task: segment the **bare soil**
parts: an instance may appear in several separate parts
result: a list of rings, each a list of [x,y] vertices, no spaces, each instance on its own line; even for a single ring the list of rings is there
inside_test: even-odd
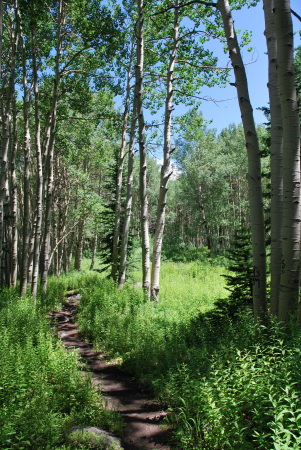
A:
[[[151,398],[149,394],[145,391],[126,374],[122,371],[114,361],[110,361],[104,353],[94,350],[91,344],[82,339],[79,333],[76,321],[76,309],[79,303],[79,294],[68,297],[67,301],[60,311],[55,311],[51,314],[51,318],[57,321],[57,332],[66,348],[71,348],[77,351],[80,357],[86,364],[88,369],[92,374],[92,378],[96,387],[102,391],[106,402],[109,408],[119,411],[124,420],[124,436],[122,441],[122,445],[125,450],[146,450],[150,449],[167,450],[176,449],[176,447],[170,445],[171,435],[170,431],[166,426],[162,427],[162,422],[168,413],[162,409],[159,403]]]

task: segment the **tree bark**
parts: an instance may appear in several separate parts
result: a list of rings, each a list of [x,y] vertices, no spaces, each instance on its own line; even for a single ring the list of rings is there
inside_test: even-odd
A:
[[[24,166],[23,189],[23,219],[22,242],[22,259],[21,270],[20,291],[20,295],[22,296],[26,295],[27,290],[28,274],[29,247],[30,233],[29,226],[30,222],[29,218],[30,210],[30,175],[31,153],[31,140],[30,131],[29,114],[30,106],[29,89],[27,80],[26,51],[24,38],[21,34],[22,50],[23,83],[23,89],[24,93],[23,104],[24,132]]]
[[[271,123],[270,163],[271,173],[271,204],[270,208],[271,222],[271,250],[270,263],[271,279],[270,304],[271,314],[278,317],[281,272],[282,248],[281,234],[282,212],[283,189],[282,168],[282,131],[283,133],[282,123],[281,106],[277,75],[277,45],[274,20],[273,12],[274,4],[274,0],[263,0],[264,13],[265,19],[265,33],[267,45],[269,66],[268,81]]]
[[[18,219],[18,212],[17,189],[17,182],[15,166],[15,160],[17,152],[18,143],[17,116],[16,100],[14,97],[13,102],[13,131],[12,136],[13,140],[11,148],[10,175],[11,173],[11,190],[10,194],[11,202],[11,243],[11,261],[10,280],[10,284],[15,287],[17,283],[18,271],[18,229],[17,225]]]
[[[117,178],[116,188],[115,211],[114,231],[113,236],[112,263],[111,276],[115,281],[117,277],[118,267],[118,247],[120,235],[121,204],[121,195],[122,189],[123,173],[127,135],[128,118],[129,112],[129,107],[131,88],[130,84],[132,77],[132,66],[134,54],[134,42],[132,42],[129,65],[127,73],[127,81],[126,92],[125,105],[123,117],[122,130],[122,141],[120,150],[119,159]]]
[[[60,63],[62,52],[62,45],[64,33],[65,15],[63,8],[63,0],[60,0],[59,7],[57,37],[56,60],[54,85],[53,89],[51,115],[49,134],[49,139],[46,137],[46,143],[47,147],[45,153],[46,157],[45,166],[45,171],[47,179],[45,213],[44,249],[43,250],[43,270],[41,279],[42,289],[45,293],[47,289],[47,280],[49,269],[50,245],[51,224],[52,208],[53,181],[54,177],[54,152],[55,136],[57,115],[58,95],[59,86],[61,77],[60,72]]]
[[[67,272],[70,270],[72,261],[73,253],[74,240],[75,232],[73,232],[70,234],[70,238],[69,240],[66,244],[65,249],[65,254],[64,263],[63,268],[64,266],[64,271]]]
[[[34,230],[31,230],[30,234],[29,245],[28,264],[28,284],[32,285],[33,269],[33,261],[34,243]]]
[[[33,80],[34,102],[35,130],[35,145],[37,168],[37,177],[36,200],[35,225],[34,228],[34,240],[33,263],[33,270],[31,287],[31,291],[35,300],[37,293],[37,288],[39,271],[40,257],[40,250],[42,227],[43,190],[43,168],[42,159],[41,136],[40,107],[38,77],[36,54],[35,29],[32,32],[32,72]]]
[[[74,269],[78,271],[82,270],[81,269],[81,265],[83,248],[84,229],[85,219],[81,218],[78,225],[78,231],[77,235],[76,248],[74,265]]]
[[[132,119],[131,121],[130,142],[129,140],[128,160],[127,187],[125,213],[121,245],[120,254],[119,279],[118,278],[119,289],[123,289],[126,277],[126,273],[127,253],[131,220],[132,212],[133,190],[133,180],[134,158],[134,151],[135,131],[137,119],[136,109],[134,104]]]
[[[300,123],[296,89],[295,85],[294,60],[293,28],[289,0],[274,0],[275,24],[277,43],[277,68],[281,105],[283,129],[283,200],[282,233],[282,270],[280,286],[279,312],[278,316],[281,321],[288,321],[291,315],[296,312],[298,303],[299,293],[300,239],[300,224],[301,220],[300,201]]]
[[[95,234],[93,238],[92,245],[92,255],[90,269],[88,270],[92,271],[94,269],[96,257],[97,249],[98,239],[97,230],[95,230]]]
[[[8,188],[8,155],[10,143],[11,121],[11,111],[13,98],[15,94],[15,76],[16,54],[18,43],[19,34],[16,28],[11,25],[10,60],[8,83],[6,90],[2,107],[2,132],[1,136],[0,175],[0,285],[9,282],[6,278],[6,270],[5,251],[6,243],[4,238],[5,234],[5,209],[5,205],[8,204],[9,195]],[[17,3],[15,0],[13,7],[15,14],[17,10]],[[2,75],[2,60],[1,63],[1,70],[0,74],[3,82],[4,83]],[[1,59],[2,57],[2,48],[1,50]],[[1,10],[3,7],[1,3]]]
[[[251,224],[253,263],[253,305],[255,320],[258,322],[265,322],[267,313],[266,294],[266,266],[265,235],[261,178],[261,166],[259,144],[253,115],[253,111],[249,96],[247,78],[236,35],[234,25],[228,0],[218,0],[217,7],[221,13],[230,56],[235,76],[235,81],[241,114],[245,137],[248,159],[248,182]]]
[[[198,196],[199,200],[200,216],[201,214],[202,224],[203,226],[205,231],[206,241],[207,246],[210,253],[211,248],[212,247],[211,242],[211,238],[209,230],[208,223],[206,215],[204,203],[203,199],[202,186],[200,186],[199,185],[198,190],[199,195]],[[210,254],[209,252],[209,255],[207,256],[210,256]]]
[[[163,163],[160,176],[160,187],[157,207],[156,224],[154,239],[152,267],[151,282],[151,298],[157,301],[159,300],[160,279],[161,257],[163,237],[165,222],[168,182],[172,173],[170,158],[172,150],[171,145],[172,112],[173,110],[173,75],[179,40],[179,15],[178,0],[177,0],[174,10],[174,19],[173,30],[172,47],[167,74],[165,110],[164,133],[164,148]]]
[[[149,228],[149,216],[147,190],[147,164],[145,140],[145,124],[142,99],[143,83],[144,53],[144,5],[143,0],[137,0],[138,12],[137,41],[137,53],[136,76],[136,100],[138,117],[139,131],[140,172],[139,189],[141,210],[140,211],[142,250],[142,285],[148,299],[149,298],[150,292],[150,251]]]

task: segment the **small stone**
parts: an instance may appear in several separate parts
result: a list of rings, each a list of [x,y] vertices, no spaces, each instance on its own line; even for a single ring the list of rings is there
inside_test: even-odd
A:
[[[77,426],[73,426],[70,430],[68,437],[68,442],[75,444],[92,444],[93,448],[105,449],[112,450],[123,450],[120,439],[111,435],[106,431],[99,428],[90,426],[83,427]]]

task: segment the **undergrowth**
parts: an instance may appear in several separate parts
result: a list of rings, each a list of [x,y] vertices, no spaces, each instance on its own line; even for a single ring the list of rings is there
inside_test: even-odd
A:
[[[59,279],[50,278],[48,294],[34,305],[31,299],[19,300],[14,291],[4,291],[0,301],[1,313],[0,388],[1,415],[0,442],[3,449],[37,448],[69,450],[70,446],[64,439],[64,432],[74,424],[102,426],[112,431],[121,428],[117,416],[103,410],[100,397],[91,388],[91,381],[79,373],[75,355],[65,352],[49,331],[49,325],[45,319],[45,312],[63,298],[66,291],[71,289],[80,290],[82,296],[78,317],[81,330],[86,337],[105,350],[139,381],[152,388],[154,392],[170,409],[168,420],[174,431],[175,447],[185,449],[272,449],[276,450],[299,449],[301,444],[301,330],[292,328],[287,332],[275,325],[255,332],[252,313],[248,306],[241,307],[231,299],[214,300],[225,297],[223,270],[209,262],[192,261],[188,263],[163,262],[160,303],[147,302],[140,288],[135,289],[134,284],[139,278],[133,272],[131,282],[120,292],[111,280],[105,279],[98,272],[72,273]]]
[[[120,292],[115,286],[112,280],[98,279],[95,283],[82,289],[81,303],[78,318],[81,330],[88,339],[105,346],[106,350],[111,351],[114,357],[121,357],[125,368],[144,381],[155,383],[158,377],[165,373],[167,368],[174,367],[187,358],[187,344],[182,337],[188,335],[190,321],[201,313],[212,308],[214,300],[218,294],[226,293],[218,268],[213,275],[211,266],[202,267],[198,262],[187,264],[165,263],[162,272],[162,286],[159,303],[145,301],[141,288],[136,289],[129,285]],[[209,279],[216,282],[215,287],[209,285]]]
[[[36,306],[31,298],[19,298],[14,290],[3,290],[1,294],[0,329],[0,449],[49,449],[60,448],[64,443],[65,432],[73,425],[91,425],[104,427],[113,431],[120,431],[121,426],[115,413],[104,410],[101,395],[93,389],[90,377],[80,372],[76,354],[66,351],[50,330],[50,325],[45,316],[45,297],[42,304],[38,301]],[[62,293],[62,285],[54,283],[52,290],[50,282],[49,294]]]
[[[140,289],[128,286],[121,292],[116,289],[112,281],[98,279],[94,284],[83,288],[79,319],[81,330],[87,337],[119,359],[123,367],[130,372],[139,380],[151,386],[157,396],[163,400],[170,408],[169,422],[174,428],[175,445],[184,449],[271,449],[280,450],[301,448],[301,373],[300,369],[301,339],[299,330],[286,334],[275,326],[255,332],[252,313],[248,306],[241,307],[226,299],[214,303],[214,299],[224,296],[223,283],[213,277],[223,272],[218,267],[196,261],[188,263],[164,263],[159,303],[146,302]],[[137,280],[135,273],[132,281]]]

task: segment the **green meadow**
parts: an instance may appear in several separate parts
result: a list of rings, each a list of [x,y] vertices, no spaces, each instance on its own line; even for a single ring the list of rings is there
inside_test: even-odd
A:
[[[255,330],[251,312],[246,307],[233,310],[227,299],[228,294],[223,276],[225,269],[209,260],[201,262],[176,262],[164,261],[162,268],[162,285],[159,302],[148,302],[137,284],[138,272],[134,268],[127,286],[121,291],[102,273],[95,271],[72,272],[59,278],[53,277],[49,280],[49,287],[46,297],[40,294],[36,305],[30,297],[20,299],[13,290],[2,291],[0,324],[1,336],[0,378],[1,414],[0,442],[3,449],[72,449],[76,445],[67,441],[66,432],[73,425],[89,425],[100,426],[120,436],[122,427],[119,414],[105,410],[100,394],[93,390],[90,378],[82,376],[82,369],[74,353],[66,352],[55,336],[45,315],[62,302],[68,290],[75,289],[82,293],[77,318],[81,333],[113,358],[143,386],[147,387],[170,412],[166,421],[173,430],[174,447],[185,449],[298,449],[301,443],[301,380],[300,371],[301,345],[300,330],[291,328],[288,339],[276,325],[269,330]]]

